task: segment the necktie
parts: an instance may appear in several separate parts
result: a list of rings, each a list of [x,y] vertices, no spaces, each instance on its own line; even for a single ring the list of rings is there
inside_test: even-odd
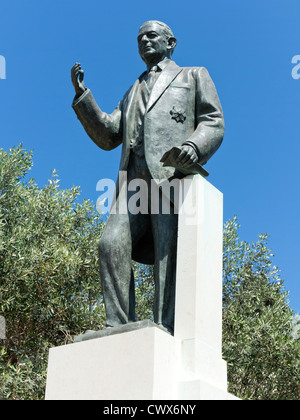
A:
[[[157,66],[153,66],[149,71],[146,80],[147,86],[149,90],[150,93],[156,80],[156,73],[158,69]]]
[[[147,104],[153,87],[156,81],[157,77],[156,73],[158,69],[158,66],[153,66],[146,75],[142,83],[139,96],[137,94],[136,103],[135,119],[136,121],[136,129],[131,142],[130,146],[133,150],[136,155],[140,156],[140,157],[144,155],[143,145],[144,133],[144,129],[143,122]]]

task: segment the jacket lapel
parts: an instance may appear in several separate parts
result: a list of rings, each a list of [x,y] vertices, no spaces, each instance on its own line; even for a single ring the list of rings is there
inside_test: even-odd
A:
[[[130,139],[130,135],[132,131],[133,125],[133,120],[134,116],[132,114],[134,109],[133,105],[137,94],[139,85],[140,83],[140,78],[145,74],[143,73],[136,81],[128,92],[128,94],[124,96],[126,97],[123,106],[124,106],[123,110],[124,114],[124,130],[125,136],[124,136],[126,144],[127,143],[129,143]]]
[[[125,98],[124,108],[125,118],[127,121],[128,117],[128,116],[132,107],[132,104],[134,99],[140,82],[140,78],[142,77],[144,73],[136,80],[136,81],[129,90],[127,94],[126,96],[125,94],[126,100]]]
[[[161,73],[156,82],[151,92],[149,100],[147,106],[146,111],[149,111],[150,109],[154,104],[161,96],[168,87],[177,76],[183,69],[178,66],[177,65],[174,61],[171,61],[165,68]]]

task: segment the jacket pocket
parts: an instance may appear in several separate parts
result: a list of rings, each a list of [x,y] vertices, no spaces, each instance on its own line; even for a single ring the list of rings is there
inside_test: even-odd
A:
[[[187,83],[174,82],[170,84],[170,87],[173,88],[181,88],[190,89],[191,87],[192,86],[188,83]]]

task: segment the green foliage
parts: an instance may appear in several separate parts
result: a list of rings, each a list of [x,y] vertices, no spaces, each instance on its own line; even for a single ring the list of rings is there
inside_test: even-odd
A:
[[[224,242],[223,273],[224,277],[223,310],[223,354],[228,363],[230,391],[244,399],[260,399],[269,400],[300,399],[300,340],[295,333],[294,314],[287,301],[287,294],[285,290],[277,268],[272,265],[272,254],[266,246],[268,235],[260,235],[257,242],[252,244],[239,240],[237,219],[235,218],[224,225]]]
[[[43,399],[45,385],[49,347],[72,342],[73,337],[89,329],[101,329],[104,324],[105,316],[100,284],[97,253],[97,245],[105,224],[90,201],[78,202],[80,190],[76,187],[65,190],[60,189],[55,170],[45,188],[38,188],[34,180],[27,178],[32,165],[32,154],[20,146],[7,152],[0,150],[0,313],[6,320],[6,340],[0,340],[0,399]],[[260,235],[256,243],[250,244],[239,239],[237,219],[235,218],[224,225],[224,246],[223,269],[224,286],[223,301],[223,354],[228,363],[229,391],[245,399],[300,399],[300,334],[299,319],[289,307],[285,290],[277,268],[272,266],[272,255],[267,246],[267,235]],[[154,288],[152,267],[134,264],[136,283],[137,319],[152,319],[152,308]]]
[[[136,316],[137,320],[149,319],[153,320],[153,313],[152,309],[154,296],[154,287],[153,270],[153,266],[146,265],[140,264],[133,262],[133,267],[135,275],[135,281],[136,289],[135,287],[136,297]]]
[[[59,190],[59,182],[55,171],[45,187],[40,189],[32,179],[26,180],[26,176],[32,165],[32,153],[26,151],[20,146],[7,152],[0,150],[0,314],[4,316],[6,321],[6,339],[0,358],[1,376],[5,370],[4,380],[0,385],[0,394],[4,398],[42,398],[43,388],[35,386],[44,378],[49,346],[64,344],[72,341],[72,336],[78,334],[87,329],[102,328],[104,320],[104,315],[96,249],[104,224],[90,201],[84,201],[81,205],[77,201],[80,192],[77,186],[67,190]]]

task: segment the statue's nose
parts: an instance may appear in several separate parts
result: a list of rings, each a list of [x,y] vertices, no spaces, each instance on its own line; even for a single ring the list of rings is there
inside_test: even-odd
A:
[[[149,40],[146,34],[142,36],[141,41],[143,43],[149,42],[147,41]]]

